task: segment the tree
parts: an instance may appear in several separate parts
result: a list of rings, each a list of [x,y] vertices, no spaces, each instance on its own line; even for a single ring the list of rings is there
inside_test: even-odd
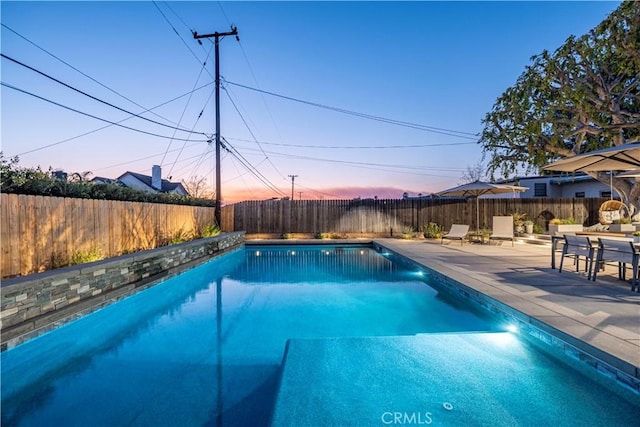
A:
[[[193,198],[203,198],[213,199],[215,195],[214,191],[207,187],[207,179],[203,177],[194,176],[188,181],[181,180],[183,185],[189,194]]]
[[[89,181],[89,178],[94,174],[90,171],[86,171],[82,172],[75,172],[70,175],[70,181],[75,182],[85,182]]]
[[[461,181],[459,184],[469,183],[482,180],[486,173],[485,168],[481,162],[476,163],[478,164],[467,166],[467,170],[463,173],[461,177]]]
[[[578,38],[572,36],[552,54],[547,51],[533,57],[531,63],[513,85],[501,95],[483,121],[484,126],[480,142],[485,154],[489,155],[488,173],[492,176],[499,173],[506,178],[521,167],[527,172],[539,172],[539,168],[557,159],[611,146],[640,141],[640,2],[625,1],[592,31]],[[626,204],[638,205],[640,186],[633,180],[613,179],[613,186],[621,195]],[[600,181],[610,183],[608,173],[588,173]]]

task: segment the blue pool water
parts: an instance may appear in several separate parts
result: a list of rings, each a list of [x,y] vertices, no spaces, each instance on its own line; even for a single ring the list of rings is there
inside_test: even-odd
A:
[[[482,311],[470,307],[459,300],[428,285],[419,271],[381,255],[369,247],[305,246],[265,247],[243,248],[2,353],[2,425],[114,426],[119,425],[267,425],[271,417],[279,382],[283,353],[288,339],[337,337],[402,336],[430,333],[503,331],[505,326],[497,323]],[[616,410],[624,412],[638,409],[618,398]]]

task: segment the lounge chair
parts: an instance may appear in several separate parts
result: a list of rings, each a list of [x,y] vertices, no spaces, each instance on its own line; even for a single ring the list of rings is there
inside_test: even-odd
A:
[[[514,246],[514,221],[512,216],[493,216],[493,222],[492,233],[489,238],[489,243],[492,240],[512,240],[512,246]]]
[[[447,233],[442,235],[441,244],[443,244],[444,239],[456,240],[460,240],[462,245],[465,238],[468,233],[469,229],[469,225],[459,224],[453,224],[451,228]]]

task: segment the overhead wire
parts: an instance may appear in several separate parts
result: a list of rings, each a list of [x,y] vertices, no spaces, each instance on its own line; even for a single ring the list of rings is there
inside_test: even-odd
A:
[[[304,100],[252,87],[227,80],[224,80],[225,84],[229,84],[235,86],[287,100],[345,114],[382,122],[415,129],[435,133],[461,138],[477,141],[480,134],[468,132],[435,127],[408,122],[363,113]]]
[[[207,144],[201,154],[189,158],[192,159],[196,159],[191,163],[185,165],[181,168],[176,170],[175,173],[180,174],[188,169],[192,171],[188,176],[188,180],[192,179],[196,174],[197,171],[202,164],[203,160],[206,158],[210,151],[210,144]]]
[[[226,139],[222,138],[223,142],[224,140],[223,148],[236,158],[255,176],[268,187],[278,193],[284,195],[286,194],[279,189],[254,166],[236,149]]]
[[[284,176],[272,161],[271,161],[253,132],[233,99],[227,89],[223,85],[223,89],[227,95],[234,108],[240,117],[245,126],[251,135],[254,141],[258,146],[264,155],[271,165],[280,176],[284,178]]]
[[[85,73],[59,57],[40,46],[39,45],[5,24],[0,22],[0,25],[8,30],[43,52],[75,71],[97,84],[120,97],[143,109],[146,111],[151,111],[155,116],[174,124],[171,120],[164,117],[143,106],[110,87],[97,80],[91,76]]]
[[[298,183],[296,185],[299,187],[310,191],[324,196],[332,197],[338,199],[340,199],[342,196],[337,195],[321,191],[313,189],[309,187],[307,187]]]
[[[63,86],[103,104],[128,114],[131,116],[162,126],[172,129],[176,132],[179,131],[198,134],[201,135],[206,135],[202,132],[196,132],[176,126],[169,125],[141,116],[140,114],[134,113],[123,108],[89,94],[66,83],[52,76],[22,62],[3,53],[0,53],[0,56],[14,63],[30,70]]]
[[[191,94],[188,98],[180,117],[178,123],[181,123],[183,119],[194,92],[192,90]],[[194,84],[194,88],[197,87],[198,83],[200,80],[203,71],[206,67],[206,60],[200,68],[198,75]],[[173,137],[169,142],[166,150],[168,151],[172,145]],[[202,113],[201,112],[196,120],[196,124],[199,119]],[[166,157],[166,153],[161,162],[163,164]],[[209,54],[212,52],[210,48]],[[174,134],[175,137],[175,131]]]
[[[210,100],[212,95],[210,92],[209,96],[205,102],[205,104],[202,108],[195,121],[193,125],[193,129],[198,123],[198,122],[202,116],[206,107]],[[175,164],[179,158],[187,143],[186,141],[185,141],[182,146],[182,147],[180,151],[176,157],[170,169],[169,174],[172,171]]]
[[[173,31],[178,37],[193,56],[197,60],[199,64],[203,64],[203,63],[203,62],[190,47],[174,26],[155,1],[152,1],[153,4],[169,25]],[[213,78],[209,71],[206,72]],[[205,59],[204,64],[206,66],[206,61]]]
[[[466,145],[475,144],[475,142],[442,143],[426,144],[397,145],[385,146],[372,146],[368,145],[352,146],[341,146],[309,145],[277,143],[262,141],[259,144],[278,146],[300,148],[327,149],[395,149],[418,148],[449,146]],[[228,139],[242,142],[255,142],[252,140],[229,137],[227,137]]]
[[[252,78],[257,87],[257,88],[261,89],[260,85],[257,78],[253,68],[251,64],[241,41],[240,38],[236,38],[237,41],[244,59],[246,63]],[[278,136],[280,136],[280,132],[271,110],[266,100],[265,96],[261,92],[260,96]],[[217,3],[228,25],[233,26],[233,25],[228,18],[220,1],[217,2]]]
[[[146,160],[161,156],[163,155],[162,151],[161,153],[158,153],[147,156],[142,157],[124,162],[119,163],[99,168],[93,170],[97,171],[109,169],[129,164],[136,163],[140,161]],[[180,149],[177,148],[171,151],[176,151]]]
[[[123,125],[118,122],[114,122],[79,110],[73,108],[35,94],[7,83],[5,82],[0,82],[0,85],[39,99],[57,106],[77,113],[85,116],[117,126],[122,128],[149,135],[165,139],[173,139],[182,141],[203,142],[207,142],[210,140],[193,140],[181,138],[175,138],[138,129]]]
[[[99,128],[68,138],[53,143],[47,144],[15,155],[20,156],[45,149],[71,141],[108,128],[115,124],[109,124]],[[175,101],[185,96],[188,96],[190,92],[189,92],[162,103],[144,112],[150,111],[154,109],[158,108]],[[197,91],[209,86],[214,83],[208,83],[196,89]],[[115,123],[121,123],[125,121],[130,119],[132,117],[127,117]]]
[[[281,157],[292,158],[300,160],[307,160],[321,162],[344,164],[371,169],[389,171],[389,169],[402,169],[403,172],[392,170],[393,172],[400,173],[424,176],[442,176],[440,175],[427,174],[421,173],[407,172],[404,170],[423,170],[427,169],[436,171],[453,172],[462,171],[462,169],[452,168],[430,168],[423,166],[394,165],[366,162],[359,162],[331,159],[326,159],[314,157],[301,156],[284,153],[270,152],[270,154]],[[254,151],[258,151],[250,148],[245,148],[245,150]]]

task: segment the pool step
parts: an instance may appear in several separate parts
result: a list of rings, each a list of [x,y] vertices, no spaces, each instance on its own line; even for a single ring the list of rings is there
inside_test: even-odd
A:
[[[537,425],[551,425],[565,419],[588,423],[589,411],[583,410],[604,397],[613,399],[606,404],[621,405],[618,401],[573,370],[541,353],[508,332],[482,333],[445,333],[413,336],[306,339],[289,340],[285,351],[282,374],[272,418],[272,426],[335,426],[405,424],[464,425],[526,425],[534,418]],[[636,422],[637,409],[618,405],[626,422]]]

